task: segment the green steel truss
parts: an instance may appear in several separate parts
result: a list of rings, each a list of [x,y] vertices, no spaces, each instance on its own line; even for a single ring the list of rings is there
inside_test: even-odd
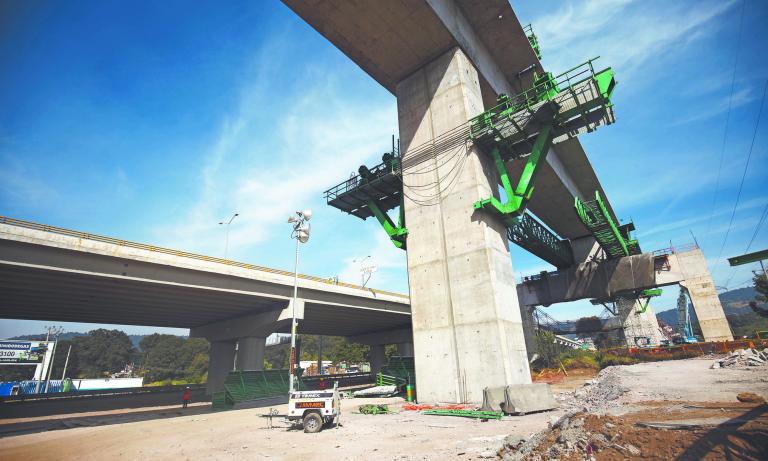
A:
[[[621,226],[617,225],[609,212],[598,191],[595,191],[595,201],[583,201],[575,196],[575,209],[580,219],[605,251],[609,259],[638,254],[641,252],[638,242],[631,238],[631,231],[635,229],[632,223]]]
[[[405,226],[401,172],[401,159],[393,137],[393,145],[392,152],[385,153],[382,157],[382,162],[370,169],[364,165],[359,167],[358,174],[330,189],[325,192],[326,201],[330,205],[364,220],[370,217],[375,217],[387,234],[394,245],[398,248],[405,249],[408,230]],[[399,207],[397,223],[389,216],[388,211]]]
[[[574,262],[573,255],[569,242],[560,238],[535,219],[530,213],[527,212],[516,218],[514,224],[510,227],[507,230],[509,240],[543,260],[548,262],[559,269],[572,266]]]

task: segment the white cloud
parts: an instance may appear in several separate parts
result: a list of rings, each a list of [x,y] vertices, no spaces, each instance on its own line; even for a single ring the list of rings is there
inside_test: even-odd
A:
[[[567,2],[555,12],[533,19],[534,30],[542,43],[545,67],[558,72],[595,56],[595,49],[602,56],[601,63],[616,68],[620,80],[631,79],[634,71],[645,65],[653,58],[664,58],[671,53],[708,35],[714,31],[711,21],[735,5],[737,1],[699,2],[693,9],[691,5],[656,2],[635,2],[628,0],[589,0],[582,2]]]
[[[344,89],[331,68],[324,73],[312,68],[293,70],[302,73],[302,81],[310,82],[297,97],[294,91],[276,93],[264,80],[280,81],[271,71],[267,74],[257,71],[259,77],[242,92],[239,104],[222,123],[219,136],[206,151],[204,165],[200,171],[201,184],[196,201],[176,222],[156,230],[169,246],[218,255],[223,252],[222,231],[217,223],[234,212],[241,214],[229,232],[229,252],[262,243],[283,230],[287,214],[320,198],[322,191],[346,178],[354,167],[373,153],[370,143],[388,139],[390,134],[396,131],[397,116],[394,102],[371,109],[372,102],[356,104],[344,97]],[[273,66],[275,63],[260,62],[260,66]]]
[[[691,111],[690,115],[681,118],[670,122],[668,126],[678,126],[697,121],[708,119],[727,111],[729,106],[729,100],[732,109],[742,106],[755,99],[756,95],[751,88],[743,88],[734,92],[732,99],[729,95],[719,97],[713,104],[710,97],[703,100],[708,102],[702,109]]]

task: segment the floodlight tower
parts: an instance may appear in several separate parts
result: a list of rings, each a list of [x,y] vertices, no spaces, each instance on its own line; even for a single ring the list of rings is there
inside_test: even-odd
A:
[[[310,232],[310,226],[309,221],[312,215],[310,210],[296,211],[294,215],[289,216],[287,222],[292,225],[292,229],[291,238],[296,239],[294,274],[294,286],[292,302],[291,342],[289,376],[289,394],[294,392],[294,382],[296,357],[295,358],[297,322],[296,310],[298,283],[299,243],[305,243],[309,240]]]

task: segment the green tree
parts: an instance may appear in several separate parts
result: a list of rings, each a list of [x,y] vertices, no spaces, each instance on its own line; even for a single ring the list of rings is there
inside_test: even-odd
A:
[[[577,333],[590,333],[597,332],[602,330],[603,324],[600,318],[596,316],[592,316],[590,317],[584,317],[577,320],[575,327]]]
[[[129,338],[124,332],[118,330],[96,329],[83,336],[77,337],[72,340],[73,354],[77,353],[77,377],[98,377],[121,371],[130,361],[133,350],[133,346]],[[68,376],[74,376],[68,372]]]
[[[768,280],[764,274],[755,273],[753,277],[754,288],[758,292],[755,297],[755,301],[750,301],[749,306],[754,312],[762,317],[768,317],[768,309],[758,305],[758,303],[764,303],[768,302]]]

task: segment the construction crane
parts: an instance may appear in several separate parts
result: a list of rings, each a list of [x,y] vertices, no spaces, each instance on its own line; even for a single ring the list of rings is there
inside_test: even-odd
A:
[[[681,285],[677,303],[678,313],[678,321],[677,330],[683,343],[694,343],[699,342],[693,334],[692,324],[690,317],[687,289]]]

